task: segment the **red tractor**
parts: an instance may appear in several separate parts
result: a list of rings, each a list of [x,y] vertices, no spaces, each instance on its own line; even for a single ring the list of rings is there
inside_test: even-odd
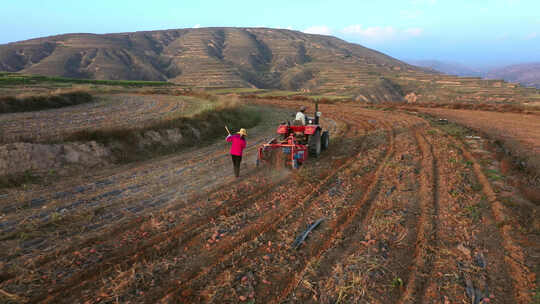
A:
[[[270,141],[259,148],[257,158],[257,166],[262,163],[274,161],[276,154],[280,160],[284,160],[286,166],[290,166],[294,169],[298,168],[307,160],[308,156],[313,157],[319,157],[322,150],[326,150],[329,145],[329,132],[322,130],[319,121],[321,114],[318,110],[318,105],[317,103],[314,117],[306,117],[307,125],[303,125],[300,121],[294,120],[292,126],[289,121],[283,123],[278,126],[276,133],[280,135],[280,139],[274,138]]]

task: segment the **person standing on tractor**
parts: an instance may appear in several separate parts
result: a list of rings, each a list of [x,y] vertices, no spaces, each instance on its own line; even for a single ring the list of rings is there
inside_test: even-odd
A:
[[[306,107],[302,105],[299,111],[296,115],[295,120],[298,120],[302,122],[302,125],[306,125],[306,115],[303,113],[306,111]]]
[[[234,169],[234,173],[237,178],[239,177],[240,167],[241,162],[242,158],[243,150],[246,146],[246,141],[247,133],[246,129],[242,128],[241,127],[240,131],[233,135],[229,134],[226,139],[227,142],[231,142],[232,144],[230,152],[232,159]]]

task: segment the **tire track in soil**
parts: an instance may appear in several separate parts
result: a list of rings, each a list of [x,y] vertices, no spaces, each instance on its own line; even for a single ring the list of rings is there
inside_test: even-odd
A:
[[[418,145],[413,147],[414,137],[413,131],[407,130],[396,136],[395,146],[408,147],[400,157],[395,156],[390,159],[401,164],[399,168],[400,173],[393,172],[394,168],[385,167],[379,182],[384,184],[386,191],[377,188],[377,193],[373,193],[362,211],[351,220],[354,224],[344,229],[343,235],[347,235],[323,255],[320,261],[314,261],[318,266],[311,274],[304,277],[307,283],[300,292],[298,296],[291,293],[284,302],[289,303],[298,302],[303,303],[336,302],[336,299],[331,297],[335,285],[324,290],[329,280],[338,280],[350,277],[344,273],[340,275],[335,269],[350,267],[347,272],[351,273],[355,272],[356,267],[369,268],[370,266],[345,262],[354,259],[356,255],[371,257],[370,240],[379,239],[378,245],[387,243],[389,247],[385,253],[378,251],[377,257],[382,256],[382,268],[395,272],[388,282],[397,277],[404,277],[407,268],[399,262],[409,260],[410,248],[399,245],[405,240],[405,245],[414,244],[416,235],[415,216],[418,209],[415,192],[416,184],[411,185],[416,176],[415,172],[417,162],[420,157]],[[398,214],[403,211],[406,215],[395,220],[403,229],[395,231],[392,226],[383,225],[383,231],[379,231],[377,216],[387,221],[383,214],[397,212]],[[368,292],[377,292],[366,286],[361,286]],[[295,286],[300,287],[302,282],[302,277]],[[348,301],[360,301],[357,298]],[[388,183],[394,176],[393,182]],[[392,296],[388,293],[383,296]],[[396,194],[399,198],[396,202]],[[376,278],[370,278],[371,282]],[[402,192],[400,195],[395,192]],[[414,147],[414,152],[410,149]],[[399,152],[394,151],[394,155]]]
[[[458,302],[470,302],[471,295],[467,295],[467,289],[472,287],[483,293],[485,297],[490,297],[490,303],[517,303],[512,294],[512,284],[504,258],[504,252],[500,240],[491,236],[499,234],[490,214],[475,215],[470,210],[478,210],[484,203],[480,193],[475,190],[474,173],[471,166],[467,165],[464,157],[448,139],[440,133],[433,133],[429,138],[434,149],[435,156],[440,164],[439,173],[448,178],[439,183],[440,196],[439,201],[437,253],[434,259],[432,275],[429,279],[424,298],[424,302],[428,303],[449,301]]]
[[[193,224],[186,224],[183,230],[175,230],[171,237],[170,233],[165,237],[157,237],[156,240],[144,245],[143,249],[150,251],[148,252],[140,253],[138,248],[131,250],[126,253],[124,249],[122,251],[114,260],[110,260],[100,261],[101,264],[95,267],[98,268],[92,270],[90,275],[84,275],[84,277],[88,276],[87,282],[96,275],[95,274],[103,272],[100,265],[105,264],[110,265],[106,268],[109,269],[118,261],[124,260],[126,255],[130,256],[134,255],[136,257],[123,262],[127,265],[134,263],[151,254],[155,257],[160,252],[165,252],[172,247],[180,245],[175,242],[169,242],[180,235],[188,237],[182,238],[182,244],[191,240],[192,238],[197,236],[196,231]],[[241,208],[233,211],[234,208],[215,208],[215,215],[217,215],[218,209],[220,214],[233,213],[242,210]],[[251,196],[241,201],[243,202],[237,205],[247,207],[249,203],[256,199],[256,196]],[[76,287],[80,285],[76,283],[72,283],[67,286],[62,286],[57,288],[58,290],[54,293],[65,292],[69,286]],[[163,248],[160,248],[159,252],[151,249],[158,245],[165,242],[169,244]],[[208,218],[208,214],[201,217],[201,223],[210,224],[204,220]],[[271,192],[278,184],[276,182],[275,187],[271,187],[268,191],[260,191],[265,192],[258,196],[264,195],[264,193]],[[81,281],[81,277],[77,277],[72,279],[73,282]],[[40,296],[35,299],[44,298]],[[185,232],[190,229],[190,232]]]
[[[482,170],[482,168],[476,159],[465,147],[462,143],[454,139],[452,140],[461,150],[466,159],[473,163],[473,170],[479,182],[482,186],[483,193],[487,196],[488,202],[500,234],[505,253],[504,259],[513,282],[513,289],[515,298],[519,304],[525,304],[532,303],[532,292],[535,287],[535,275],[526,265],[526,256],[523,250],[514,240],[512,233],[512,228],[507,222],[507,217],[505,214],[504,207],[498,199],[488,179]]]
[[[338,217],[332,224],[330,230],[332,231],[322,238],[326,240],[317,248],[309,250],[313,254],[299,271],[293,275],[291,274],[292,279],[288,281],[277,289],[281,291],[277,297],[270,300],[269,303],[279,303],[286,299],[289,295],[299,283],[304,276],[307,270],[315,261],[319,260],[320,256],[328,250],[339,238],[350,225],[357,220],[361,223],[365,220],[367,213],[380,190],[380,186],[382,175],[388,160],[392,157],[395,152],[395,135],[393,131],[389,131],[389,139],[388,148],[383,158],[377,167],[373,175],[368,177],[371,181],[367,186],[361,198],[353,202],[352,207],[341,213]]]
[[[420,199],[420,215],[417,226],[416,248],[414,258],[414,263],[411,267],[403,295],[398,302],[399,304],[414,303],[422,303],[427,279],[431,275],[433,251],[435,247],[437,226],[435,219],[438,213],[439,203],[439,195],[438,190],[439,176],[438,163],[434,156],[433,150],[433,146],[427,142],[424,135],[425,128],[415,130],[415,137],[421,152],[420,187],[419,191]]]

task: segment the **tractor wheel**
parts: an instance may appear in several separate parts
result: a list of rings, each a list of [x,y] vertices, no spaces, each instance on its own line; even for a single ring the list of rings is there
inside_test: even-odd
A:
[[[328,149],[329,145],[329,133],[328,131],[324,131],[322,134],[321,143],[322,147],[321,147],[323,151]]]
[[[321,135],[320,130],[316,130],[314,134],[310,136],[308,146],[309,144],[309,153],[310,155],[318,158],[321,152]]]

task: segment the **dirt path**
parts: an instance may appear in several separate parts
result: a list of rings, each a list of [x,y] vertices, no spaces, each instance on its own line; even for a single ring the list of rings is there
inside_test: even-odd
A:
[[[470,152],[472,143],[460,141],[431,126],[423,118],[398,112],[368,110],[351,104],[321,105],[325,123],[331,131],[331,147],[319,159],[311,160],[299,171],[254,169],[254,154],[250,149],[239,180],[232,179],[225,145],[219,144],[173,156],[119,168],[49,187],[15,191],[2,199],[2,267],[0,287],[15,302],[74,303],[105,303],[117,301],[127,303],[421,303],[481,303],[531,303],[536,288],[535,267],[539,249],[531,233],[519,228],[520,212],[501,203],[505,199],[495,189],[510,187],[487,177],[480,166],[487,161]],[[272,134],[275,126],[264,126],[250,131],[251,150]],[[323,221],[298,248],[292,246],[298,236],[317,220]],[[293,109],[301,105],[294,102],[260,101],[277,109]],[[487,150],[483,157],[491,159]]]

